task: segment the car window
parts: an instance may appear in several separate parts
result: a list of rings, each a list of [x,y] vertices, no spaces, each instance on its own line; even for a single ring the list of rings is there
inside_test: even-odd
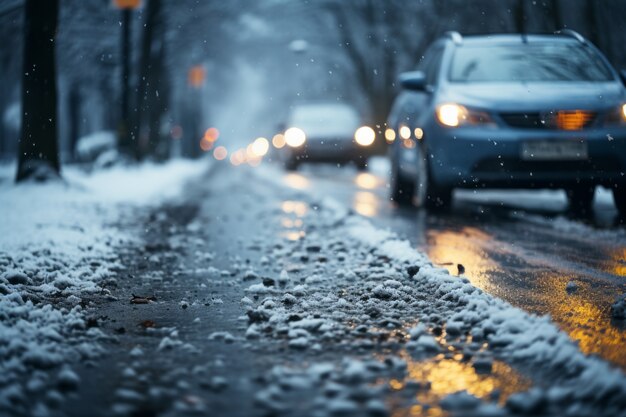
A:
[[[428,67],[425,72],[426,74],[426,78],[427,84],[433,86],[437,84],[437,78],[441,64],[443,53],[443,47],[440,46],[433,50],[432,58],[429,63]]]
[[[486,82],[531,81],[535,82],[548,81],[608,81],[613,80],[613,75],[606,65],[594,51],[580,43],[525,43],[505,45],[457,46],[453,59],[449,79],[453,82]]]

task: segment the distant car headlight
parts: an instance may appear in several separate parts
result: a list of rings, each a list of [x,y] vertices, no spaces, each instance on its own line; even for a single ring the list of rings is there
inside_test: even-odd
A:
[[[469,109],[464,106],[456,104],[446,103],[437,107],[437,118],[442,125],[449,127],[457,127],[465,125],[497,126],[495,123],[487,113]]]
[[[284,134],[285,143],[289,146],[294,148],[302,146],[306,140],[306,135],[304,131],[296,127],[293,127],[286,130]]]
[[[376,135],[374,130],[368,126],[362,126],[355,131],[354,138],[357,143],[362,146],[370,146],[375,140]]]

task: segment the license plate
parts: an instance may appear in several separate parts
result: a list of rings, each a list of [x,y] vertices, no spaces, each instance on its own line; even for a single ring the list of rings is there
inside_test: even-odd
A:
[[[584,160],[588,158],[588,154],[587,143],[583,141],[533,141],[522,143],[521,158],[525,160]]]

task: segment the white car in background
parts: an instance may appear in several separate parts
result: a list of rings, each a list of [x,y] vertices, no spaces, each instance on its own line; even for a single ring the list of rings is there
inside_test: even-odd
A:
[[[347,104],[334,102],[317,102],[294,105],[287,120],[284,136],[286,147],[286,160],[285,165],[287,170],[296,170],[300,164],[307,162],[329,162],[341,164],[352,162],[360,169],[365,169],[367,165],[367,159],[371,152],[371,145],[375,142],[376,134],[371,127],[363,126],[359,113],[351,106]]]

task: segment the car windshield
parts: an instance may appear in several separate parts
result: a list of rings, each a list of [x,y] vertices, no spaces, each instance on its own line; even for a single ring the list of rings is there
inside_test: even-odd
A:
[[[306,130],[324,130],[335,131],[344,130],[351,131],[358,127],[359,119],[358,113],[351,107],[346,105],[332,103],[326,104],[327,103],[320,104],[306,105],[295,108],[289,121],[290,125],[299,127]]]
[[[579,44],[569,43],[549,43],[545,42],[490,46],[462,46],[457,48],[454,56],[450,73],[450,82],[501,82],[520,81],[525,82],[574,81],[600,82],[613,80],[613,76],[607,66],[592,50]]]

